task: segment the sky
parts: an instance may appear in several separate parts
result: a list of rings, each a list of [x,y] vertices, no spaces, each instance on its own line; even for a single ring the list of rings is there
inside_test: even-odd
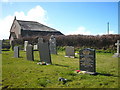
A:
[[[109,33],[112,34],[118,34],[118,2],[9,2],[6,0],[6,2],[4,2],[0,3],[0,24],[1,28],[0,33],[0,39],[8,39],[10,34],[10,28],[14,19],[15,15],[18,20],[36,21],[53,28],[61,32],[66,35],[75,35],[79,34],[88,35],[100,35],[107,34],[107,25],[108,21],[110,25],[110,29]]]

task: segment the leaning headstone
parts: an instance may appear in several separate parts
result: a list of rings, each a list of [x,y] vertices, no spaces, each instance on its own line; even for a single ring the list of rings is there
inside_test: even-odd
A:
[[[73,46],[67,46],[65,52],[66,56],[65,54],[65,57],[75,58],[75,51]]]
[[[24,51],[26,51],[26,48],[28,44],[28,41],[24,41]]]
[[[38,43],[38,49],[40,57],[40,61],[42,62],[46,62],[48,64],[52,64],[51,60],[50,49],[49,51],[49,46],[48,42],[44,42],[42,43]]]
[[[38,43],[43,43],[43,38],[38,38]]]
[[[16,46],[14,48],[14,56],[15,58],[19,58],[19,48],[20,47]]]
[[[87,48],[85,49],[80,50],[79,54],[80,52],[80,62],[79,60],[80,65],[80,69],[81,71],[85,71],[90,74],[95,74],[96,70],[96,60],[95,51],[96,50]]]
[[[49,48],[50,46],[50,53],[53,54],[57,54],[57,50],[56,43],[56,39],[53,35],[50,37],[49,44],[50,42]]]
[[[120,57],[120,40],[117,40],[117,43],[114,44],[117,46],[117,53],[114,54],[113,57]]]
[[[0,55],[2,52],[2,40],[0,40]]]
[[[33,50],[33,46],[31,45],[27,45],[26,50],[26,54],[27,60],[34,61],[34,57]]]

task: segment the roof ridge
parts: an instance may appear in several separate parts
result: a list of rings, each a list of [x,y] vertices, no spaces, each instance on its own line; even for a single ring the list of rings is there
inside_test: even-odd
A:
[[[59,31],[55,29],[43,24],[36,21],[29,21],[21,20],[17,20],[20,25],[23,25],[20,23],[24,22],[23,23],[25,22],[30,23],[37,23],[35,24],[39,26],[40,25],[41,25],[52,30],[49,31],[53,30],[51,31]]]
[[[27,22],[34,22],[38,23],[40,22],[34,21],[30,21],[22,20],[18,20],[16,21]]]

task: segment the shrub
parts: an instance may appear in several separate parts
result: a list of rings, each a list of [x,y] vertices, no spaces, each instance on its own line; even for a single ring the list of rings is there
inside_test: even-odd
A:
[[[10,45],[9,40],[5,39],[7,40],[3,39],[2,42],[2,49],[8,49],[6,50],[10,49],[11,46]]]
[[[78,49],[79,48],[88,48],[101,49],[105,50],[109,49],[114,50],[116,49],[115,42],[116,44],[117,40],[120,40],[120,35],[118,34],[111,34],[107,35],[95,35],[97,36],[89,35],[65,35],[67,36],[63,35],[56,35],[55,38],[56,36],[56,40],[58,48],[58,49],[63,50],[66,48],[63,46],[73,46]],[[25,40],[29,41],[30,45],[31,43],[32,45],[37,43],[38,42],[38,38],[40,37],[26,37],[28,38],[22,38],[14,40],[13,42],[16,46],[18,44],[23,45]],[[43,38],[44,38],[45,41],[48,41],[50,37],[51,36],[40,36]],[[62,47],[64,48],[61,48]]]

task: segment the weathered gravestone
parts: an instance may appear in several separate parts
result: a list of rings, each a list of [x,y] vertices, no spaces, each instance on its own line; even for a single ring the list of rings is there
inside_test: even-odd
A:
[[[75,51],[73,46],[67,46],[65,52],[66,56],[65,54],[65,57],[75,58]]]
[[[31,45],[27,45],[26,50],[26,54],[27,60],[34,61],[34,57],[33,50],[33,46]]]
[[[34,45],[33,48],[33,50],[38,50],[38,45]]]
[[[120,57],[120,40],[117,40],[117,43],[114,44],[117,46],[117,53],[114,54],[113,57]]]
[[[2,40],[0,40],[0,55],[2,52]]]
[[[43,43],[44,39],[43,41],[43,38],[38,38],[38,43]]]
[[[24,41],[24,51],[26,51],[26,48],[28,44],[28,41]]]
[[[15,58],[19,58],[19,48],[20,47],[16,46],[14,48],[14,56]]]
[[[42,43],[38,43],[38,49],[40,57],[40,61],[42,62],[46,62],[48,64],[52,64],[51,60],[50,49],[49,51],[49,46],[48,42],[44,42]]]
[[[56,40],[56,39],[52,34],[49,41],[50,45],[49,44],[50,49],[50,53],[53,54],[57,54],[57,53]]]
[[[96,50],[87,48],[85,49],[80,50],[79,54],[80,52],[80,62],[79,60],[80,66],[80,70],[83,71],[87,71],[88,73],[95,74],[96,70],[96,60],[95,51]]]
[[[14,42],[12,40],[11,43],[12,50],[14,50]]]

